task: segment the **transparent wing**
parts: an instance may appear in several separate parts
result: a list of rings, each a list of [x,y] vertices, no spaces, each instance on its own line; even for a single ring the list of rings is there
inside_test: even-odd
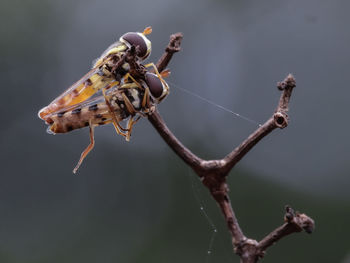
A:
[[[105,98],[102,96],[99,96],[92,98],[82,101],[84,102],[77,103],[73,105],[70,105],[63,107],[56,111],[50,113],[45,116],[47,118],[49,118],[58,114],[62,113],[71,112],[75,110],[84,111],[84,109],[88,109],[90,106],[97,105],[101,105],[105,104]],[[103,108],[105,107],[100,107]]]
[[[103,88],[109,85],[115,80],[111,74],[106,76],[103,71],[100,71],[104,69],[94,68],[84,76],[63,93],[59,96],[47,106],[40,110],[38,115],[41,119],[45,119],[45,117],[51,113],[61,110],[69,106],[77,104],[86,100]]]
[[[127,48],[127,46],[119,41],[117,41],[113,43],[101,54],[102,55],[92,62],[94,63],[93,64],[92,67],[95,68],[101,66],[104,62],[105,58],[109,56],[107,55],[119,53],[125,51]]]
[[[41,119],[45,119],[45,117],[51,113],[61,110],[69,106],[82,102],[90,97],[103,88],[108,86],[111,82],[115,81],[115,80],[111,73],[107,70],[105,65],[110,62],[111,55],[114,54],[121,53],[127,49],[126,45],[118,41],[107,48],[102,54],[94,63],[93,68],[84,76],[80,80],[75,83],[63,93],[59,96],[47,106],[40,110],[38,114]]]

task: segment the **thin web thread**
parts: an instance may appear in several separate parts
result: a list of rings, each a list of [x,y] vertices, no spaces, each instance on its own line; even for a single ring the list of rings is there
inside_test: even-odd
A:
[[[217,229],[213,222],[206,212],[204,208],[203,204],[199,197],[199,191],[195,184],[195,181],[192,179],[190,178],[193,176],[191,172],[190,168],[188,168],[188,172],[190,180],[191,180],[191,184],[193,192],[193,193],[198,204],[199,204],[201,213],[203,214],[210,226],[212,230],[213,231],[210,239],[208,248],[207,252],[206,263],[208,263],[210,258],[209,256],[212,254],[212,249],[216,234],[217,234]]]
[[[173,87],[184,92],[204,101],[213,106],[217,107],[238,117],[251,123],[259,126],[260,127],[263,125],[254,120],[240,114],[231,110],[216,103],[197,94],[193,92],[183,88],[171,82],[167,81],[171,86],[172,87]]]

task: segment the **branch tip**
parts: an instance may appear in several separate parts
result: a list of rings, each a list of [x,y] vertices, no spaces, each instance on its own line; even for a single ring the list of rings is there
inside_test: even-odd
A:
[[[181,50],[180,45],[181,47],[181,41],[183,37],[182,33],[176,33],[170,36],[170,40],[165,50],[165,52],[162,56],[158,61],[156,65],[157,68],[159,72],[162,72],[167,66],[171,59],[173,54],[180,51]]]
[[[284,218],[285,222],[291,222],[291,221],[295,215],[295,213],[293,209],[288,205],[286,205],[285,208],[286,213],[285,214]]]
[[[292,74],[288,74],[288,75],[282,82],[278,82],[277,85],[277,87],[279,90],[292,89],[296,87],[296,81],[293,75]]]
[[[314,220],[305,214],[303,214],[294,211],[288,204],[285,208],[286,212],[284,218],[285,223],[279,227],[274,230],[259,242],[258,249],[262,253],[266,251],[266,249],[274,244],[282,238],[293,233],[302,232],[303,230],[307,233],[312,233],[314,229],[315,225]]]
[[[286,223],[287,222],[289,224],[293,224],[297,226],[300,230],[300,231],[304,230],[307,233],[311,234],[313,231],[315,227],[315,225],[314,220],[305,214],[297,211],[294,211],[288,204],[285,208],[286,212],[284,218]]]
[[[180,45],[183,38],[183,33],[182,35],[181,31],[170,36],[170,41],[165,51],[171,53],[175,53],[180,51],[181,49]]]

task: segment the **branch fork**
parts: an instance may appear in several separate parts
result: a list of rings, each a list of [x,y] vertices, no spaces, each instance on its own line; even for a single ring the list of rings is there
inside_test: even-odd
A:
[[[234,252],[241,257],[241,262],[246,263],[258,262],[264,256],[266,249],[285,236],[294,233],[304,231],[308,233],[312,232],[314,228],[314,221],[305,214],[297,213],[290,207],[286,205],[285,223],[274,230],[259,242],[255,240],[246,237],[240,227],[238,221],[232,208],[228,193],[229,189],[226,182],[226,178],[232,169],[258,142],[277,128],[283,129],[288,126],[289,121],[288,112],[289,101],[296,84],[294,77],[290,73],[282,82],[277,83],[277,88],[282,92],[276,109],[270,118],[262,125],[261,125],[238,146],[223,158],[218,160],[204,160],[193,153],[181,143],[169,129],[156,108],[148,115],[148,119],[153,126],[168,145],[187,165],[193,169],[210,192],[212,196],[219,206],[227,224],[228,229],[231,234]],[[169,43],[165,50],[165,52],[156,64],[159,72],[161,72],[166,68],[174,53],[179,52],[182,38],[181,32],[171,35]]]

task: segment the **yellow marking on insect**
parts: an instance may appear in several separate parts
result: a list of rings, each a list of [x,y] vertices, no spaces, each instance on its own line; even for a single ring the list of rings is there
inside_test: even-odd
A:
[[[147,47],[147,53],[141,58],[139,58],[141,61],[147,57],[151,50],[151,43],[145,36],[146,34],[150,34],[152,31],[151,27],[146,27],[143,33],[131,32],[125,34],[117,41],[104,51],[94,64],[93,69],[89,71],[89,72],[62,94],[59,96],[47,106],[40,110],[38,114],[40,118],[48,122],[50,121],[46,116],[52,113],[63,109],[66,107],[85,101],[97,92],[108,85],[108,83],[120,79],[116,79],[118,72],[115,72],[116,68],[115,67],[125,53],[127,49],[134,45],[133,41],[137,41],[132,38],[128,40],[123,39],[127,35],[143,35],[142,39]],[[125,62],[118,70],[124,74],[128,70],[128,66],[125,66]]]
[[[90,144],[82,153],[78,163],[74,170],[74,174],[94,145],[94,127],[111,123],[115,126],[117,132],[129,141],[133,126],[141,117],[145,117],[154,110],[154,105],[160,102],[169,92],[169,87],[163,78],[167,77],[171,72],[167,70],[159,73],[156,67],[153,63],[143,66],[140,62],[144,60],[151,52],[151,43],[145,36],[152,32],[152,27],[146,27],[142,33],[133,32],[124,34],[118,42],[113,43],[96,61],[93,68],[89,72],[46,107],[39,111],[39,116],[46,121],[49,126],[48,131],[52,133],[66,133],[71,131],[89,126],[90,130]],[[129,73],[130,66],[125,60],[127,53],[122,53],[132,46],[139,47],[137,55],[137,62],[142,67],[153,67],[155,74],[151,73],[152,77],[152,81],[148,81],[145,76],[136,78]],[[127,119],[126,129],[119,123]],[[98,91],[102,91],[103,96],[93,97]],[[158,96],[157,90],[161,86],[163,92]],[[156,76],[159,80],[153,81]],[[158,85],[160,80],[162,85]]]
[[[117,46],[113,47],[110,49],[105,52],[107,53],[103,53],[103,55],[97,59],[96,63],[95,61],[93,68],[98,67],[102,65],[106,58],[107,57],[113,54],[115,54],[123,52],[127,49],[127,46],[125,44],[121,43]]]
[[[40,118],[46,120],[47,115],[84,101],[89,98],[99,90],[108,84],[110,82],[115,80],[112,76],[101,76],[98,74],[99,70],[98,68],[94,69],[88,73],[81,79],[70,87],[69,89],[59,96],[47,106],[40,110],[38,114]]]

